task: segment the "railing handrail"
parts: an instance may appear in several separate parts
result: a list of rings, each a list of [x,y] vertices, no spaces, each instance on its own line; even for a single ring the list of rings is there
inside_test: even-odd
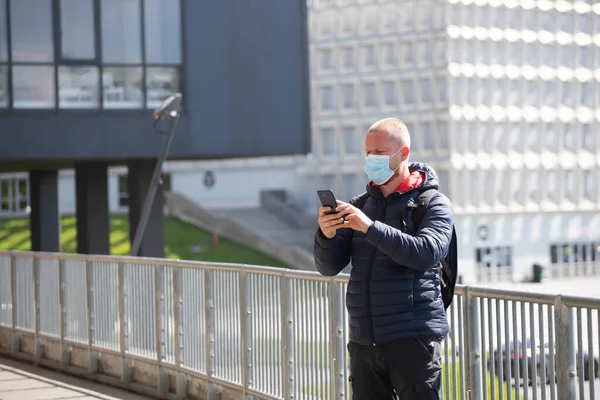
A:
[[[149,257],[118,256],[110,255],[92,255],[68,253],[36,252],[28,251],[0,250],[0,256],[23,256],[35,257],[39,259],[52,259],[78,261],[108,262],[145,264],[157,266],[167,265],[177,268],[193,268],[217,271],[234,271],[290,278],[307,279],[318,281],[332,281],[336,283],[347,283],[350,275],[343,273],[333,277],[324,276],[317,272],[249,264],[199,261]],[[501,288],[473,284],[465,285],[456,284],[455,295],[465,295],[467,287],[472,297],[482,297],[494,299],[533,302],[550,305],[555,303],[557,296],[561,296],[564,304],[573,307],[597,307],[600,303],[600,293],[598,297],[590,296],[580,296],[565,294],[560,292],[552,293],[538,293],[530,291]]]

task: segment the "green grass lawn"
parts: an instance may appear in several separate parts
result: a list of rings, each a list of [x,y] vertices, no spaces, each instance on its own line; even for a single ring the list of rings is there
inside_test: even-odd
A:
[[[166,254],[168,258],[203,261],[239,263],[280,267],[288,267],[281,262],[256,250],[235,243],[224,238],[220,238],[218,247],[213,246],[212,233],[203,230],[172,217],[165,217],[165,228]],[[8,250],[29,251],[31,247],[30,238],[29,221],[27,217],[0,219],[0,250]],[[111,228],[110,239],[112,255],[128,255],[130,250],[128,214],[113,214],[111,218]],[[77,248],[76,225],[76,220],[74,216],[63,216],[61,236],[62,252],[69,253],[75,253]],[[202,251],[196,251],[199,247]]]

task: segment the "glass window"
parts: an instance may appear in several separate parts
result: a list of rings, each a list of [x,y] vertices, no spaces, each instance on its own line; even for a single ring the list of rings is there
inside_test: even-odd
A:
[[[341,11],[340,19],[342,23],[342,32],[347,35],[353,34],[355,30],[357,19],[355,10],[351,8]]]
[[[433,56],[431,43],[428,41],[423,41],[419,43],[420,56],[421,66],[424,67],[433,65]]]
[[[577,31],[583,33],[589,34],[593,34],[593,26],[594,18],[592,13],[584,13],[582,14],[577,14]]]
[[[539,145],[540,141],[538,140],[539,132],[537,128],[537,123],[526,123],[526,130],[524,133],[526,144],[527,150],[534,152],[538,152]]]
[[[526,85],[525,92],[525,104],[533,106],[538,106],[538,81],[534,80],[527,80],[525,84]]]
[[[11,180],[7,179],[0,180],[0,194],[1,198],[0,207],[0,211],[11,211],[12,207],[12,190],[13,188],[11,184]]]
[[[436,87],[438,98],[438,103],[441,104],[445,103],[448,101],[447,96],[447,87],[448,83],[445,78],[437,78],[436,81]]]
[[[405,105],[411,105],[415,103],[414,84],[413,80],[409,79],[401,81],[401,85],[403,92],[403,101]]]
[[[15,183],[15,190],[17,194],[17,198],[16,202],[19,211],[25,211],[28,205],[29,201],[28,179],[24,178],[16,178]]]
[[[522,104],[523,92],[522,94],[523,86],[523,82],[520,80],[509,80],[509,105],[517,106],[521,106]]]
[[[529,194],[528,195],[527,201],[534,204],[539,204],[539,191],[540,183],[539,172],[536,170],[528,172],[527,182],[527,186]]]
[[[546,186],[546,198],[548,201],[555,202],[556,196],[556,185],[557,187],[556,171],[554,170],[548,170],[546,173],[545,188]]]
[[[383,81],[382,83],[384,98],[385,105],[392,106],[392,105],[396,105],[398,103],[397,98],[396,86],[395,81]]]
[[[146,70],[146,91],[147,100],[146,104],[148,108],[157,108],[170,96],[180,91],[180,83],[179,72],[177,68],[155,67],[148,67]]]
[[[127,207],[128,205],[128,182],[127,175],[119,175],[118,180],[118,198],[119,206],[123,207]]]
[[[508,151],[522,152],[522,148],[520,140],[521,138],[521,128],[519,122],[513,122],[509,124]]]
[[[421,130],[419,133],[422,139],[423,147],[424,150],[431,151],[435,148],[434,139],[434,132],[432,131],[433,127],[431,122],[424,122],[420,124]]]
[[[95,108],[99,107],[99,73],[97,67],[83,66],[59,66],[59,108]]]
[[[344,152],[347,154],[358,154],[358,150],[356,136],[356,131],[354,126],[342,126],[342,131],[344,147]]]
[[[448,62],[447,57],[448,53],[447,49],[448,43],[446,40],[436,40],[434,43],[435,65],[439,66],[444,65]]]
[[[543,104],[550,107],[555,107],[557,102],[557,98],[556,87],[555,82],[551,81],[543,81]]]
[[[180,0],[144,0],[145,48],[146,63],[169,64],[177,64],[181,63],[181,19]]]
[[[421,1],[423,2],[418,9],[419,19],[421,29],[428,30],[432,28],[433,24],[433,13],[432,4],[428,2],[426,3],[422,0]]]
[[[594,106],[593,102],[592,89],[593,82],[582,82],[580,88],[581,86],[581,104],[584,106],[588,107],[592,107]]]
[[[9,102],[8,101],[8,67],[6,66],[0,65],[0,108],[4,108],[8,107]]]
[[[328,70],[333,68],[333,51],[330,49],[323,49],[319,51],[320,67],[323,70]],[[148,62],[150,62],[148,58]]]
[[[583,192],[585,199],[592,201],[596,200],[595,199],[594,192],[595,191],[594,184],[594,180],[593,171],[591,170],[586,170],[582,172],[584,173],[583,180],[583,184],[584,188]]]
[[[103,98],[103,106],[108,109],[141,108],[143,105],[142,80],[142,71],[141,67],[104,67],[102,76]]]
[[[522,175],[521,171],[514,171],[512,175],[511,184],[511,193],[512,201],[516,203],[521,203],[521,194],[523,186],[522,183]]]
[[[391,67],[395,66],[396,60],[395,48],[393,43],[385,43],[381,45],[382,61],[383,65],[388,66],[386,67]]]
[[[354,84],[342,84],[341,87],[343,108],[348,109],[354,109],[356,106],[356,95],[355,88]]]
[[[142,59],[141,54],[141,13],[139,0],[101,0],[101,13],[102,55],[104,63],[141,63]]]
[[[369,67],[375,67],[377,64],[375,45],[365,45],[362,49],[364,66]]]
[[[335,133],[333,128],[328,127],[326,128],[322,128],[321,131],[322,140],[323,148],[322,150],[324,155],[336,155],[336,146]]]
[[[558,31],[562,31],[568,33],[574,33],[574,22],[573,13],[567,12],[558,12],[557,15]]]
[[[574,68],[575,64],[575,47],[568,45],[563,45],[558,47],[559,51],[559,65],[565,67]]]
[[[343,180],[345,196],[345,200],[348,201],[358,194],[359,189],[358,186],[358,176],[355,174],[343,174]]]
[[[505,170],[497,170],[496,173],[494,189],[495,193],[495,200],[498,204],[502,205],[506,204],[506,196],[507,192],[505,184]]]
[[[540,15],[541,25],[541,29],[544,31],[550,32],[554,33],[556,30],[556,20],[557,22],[556,14],[552,12],[542,12],[538,15]]]
[[[342,64],[343,68],[354,68],[355,66],[355,52],[354,47],[345,47],[341,49],[342,55]]]
[[[407,122],[405,121],[406,126],[409,133],[409,134],[413,135],[415,132],[415,124],[412,122]],[[418,150],[417,141],[415,140],[414,139],[411,143],[411,151],[413,151],[413,152]]]
[[[8,61],[8,48],[7,33],[8,33],[7,29],[8,25],[7,26],[6,5],[6,0],[0,0],[0,62],[4,62]]]
[[[588,123],[584,124],[582,124],[582,142],[583,148],[590,151],[590,152],[594,152],[595,150],[595,146],[594,139],[595,135],[592,131],[592,125]]]
[[[412,42],[404,42],[399,44],[399,54],[401,58],[400,61],[400,67],[407,68],[411,67],[415,65],[415,59],[414,48]]]
[[[338,180],[336,179],[336,175],[332,174],[329,174],[325,175],[321,175],[321,184],[324,189],[329,189],[333,191],[334,193],[338,193]]]
[[[12,1],[10,9],[12,52],[13,61],[22,62],[50,62],[54,61],[53,34],[52,4],[51,0],[19,0],[17,1]]]
[[[542,45],[541,49],[542,59],[542,63],[546,66],[554,67],[556,64],[556,54],[557,52],[554,47],[551,46],[546,44],[547,45]]]
[[[376,107],[378,104],[377,94],[376,87],[374,83],[364,83],[363,86],[364,105],[367,107]]]
[[[438,147],[443,150],[447,149],[449,148],[448,125],[447,121],[446,121],[440,120],[442,121],[437,121],[437,135]]]
[[[545,139],[545,148],[551,151],[557,151],[558,145],[558,137],[556,129],[555,123],[546,123],[543,131]]]
[[[578,57],[577,60],[577,67],[592,69],[593,67],[593,48],[590,46],[581,46],[577,48]]]
[[[562,104],[563,106],[574,107],[575,105],[575,98],[573,94],[574,90],[574,84],[571,82],[567,81],[565,82],[561,82],[561,89],[562,93],[561,94]]]
[[[333,87],[328,85],[329,86],[324,86],[320,88],[320,105],[322,110],[333,110],[334,108],[334,98]]]
[[[575,136],[573,130],[573,126],[570,124],[562,124],[563,138],[563,148],[566,149],[571,150],[575,150],[576,146],[575,140]]]
[[[65,59],[95,59],[96,55],[95,42],[95,26],[93,4],[93,0],[60,0],[61,36],[61,56]]]
[[[575,195],[576,179],[574,171],[570,170],[566,170],[564,174],[564,180],[565,178],[564,185],[564,197],[569,200],[572,201],[576,200],[575,199]]]
[[[481,196],[483,203],[487,205],[492,205],[494,199],[493,198],[494,190],[493,192],[495,177],[494,170],[488,170],[483,172],[485,179],[481,187],[482,191]]]
[[[13,66],[13,104],[14,108],[29,109],[54,108],[55,104],[54,67],[50,66]]]
[[[427,78],[423,79],[422,78],[420,84],[421,90],[421,99],[422,103],[427,104],[428,104],[432,103],[433,99],[433,89],[431,84],[431,80]]]

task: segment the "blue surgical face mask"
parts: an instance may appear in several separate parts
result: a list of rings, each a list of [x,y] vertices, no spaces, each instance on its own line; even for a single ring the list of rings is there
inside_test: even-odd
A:
[[[395,153],[391,155],[375,155],[371,154],[367,156],[365,165],[364,170],[367,175],[368,179],[377,185],[382,185],[389,181],[392,177],[400,165],[395,169],[393,171],[390,167],[390,160],[391,156],[395,156],[401,149]]]

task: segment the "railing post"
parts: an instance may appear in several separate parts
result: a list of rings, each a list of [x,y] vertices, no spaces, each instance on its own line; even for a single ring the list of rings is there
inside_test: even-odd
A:
[[[126,296],[125,289],[125,266],[122,262],[118,262],[118,296],[119,334],[120,352],[122,359],[122,370],[121,379],[123,383],[128,384],[131,382],[132,376],[132,370],[126,356],[126,334],[127,326],[125,316],[125,300]]]
[[[164,394],[168,393],[169,379],[163,366],[163,339],[164,323],[163,302],[164,298],[163,291],[163,266],[159,264],[152,264],[154,271],[154,280],[155,286],[154,290],[155,310],[155,338],[156,358],[158,369],[158,380],[157,385],[159,393]]]
[[[204,288],[205,320],[206,334],[205,353],[206,361],[205,359],[206,373],[208,382],[207,389],[207,400],[216,400],[218,396],[215,383],[211,380],[214,374],[215,340],[214,337],[214,307],[213,284],[213,271],[204,268]]]
[[[43,346],[39,338],[40,326],[40,300],[39,263],[39,259],[34,255],[33,262],[33,274],[34,296],[34,326],[35,348],[35,358],[36,362],[42,358]]]
[[[176,399],[184,399],[187,395],[187,381],[184,373],[180,370],[182,361],[181,358],[181,352],[182,348],[181,339],[182,334],[181,325],[181,313],[182,309],[181,288],[181,268],[174,266],[173,269],[173,290],[174,320],[174,331],[175,335],[174,340],[174,349],[175,353],[174,355],[177,372],[176,385]]]
[[[12,330],[12,353],[17,354],[20,350],[21,346],[20,341],[20,334],[16,333],[17,319],[17,297],[16,293],[17,289],[16,264],[16,258],[12,253],[10,257],[11,277],[11,308]]]
[[[575,324],[573,312],[570,308],[563,303],[561,295],[556,297],[555,304],[556,352],[556,364],[557,386],[558,400],[571,400],[577,398],[577,385],[576,378],[577,374],[576,365],[575,332]]]
[[[252,384],[252,339],[251,341],[252,325],[251,298],[251,289],[249,283],[248,274],[243,268],[240,272],[239,290],[240,289],[240,326],[241,330],[242,370],[243,399],[245,399],[247,394],[247,390],[251,388]]]
[[[69,351],[68,346],[64,343],[65,337],[65,325],[66,321],[65,314],[65,295],[64,291],[65,285],[64,273],[65,265],[64,265],[66,261],[59,257],[58,260],[58,275],[59,297],[59,334],[61,349],[61,361],[62,365],[68,365],[70,361],[69,358]]]
[[[465,350],[465,360],[467,364],[465,370],[465,380],[467,391],[467,400],[481,400],[483,396],[483,388],[481,374],[481,349],[480,340],[481,336],[480,327],[480,308],[479,299],[472,296],[468,287],[466,287],[464,296],[463,311],[465,326],[467,348]]]
[[[94,341],[94,328],[93,330],[95,316],[93,298],[93,263],[86,259],[85,266],[85,275],[87,315],[87,327],[88,349],[88,372],[94,375],[97,371],[97,360],[96,355],[93,349]]]
[[[329,322],[330,340],[330,353],[333,360],[331,370],[331,380],[333,384],[331,386],[331,399],[344,399],[346,390],[345,377],[345,361],[346,351],[344,333],[344,307],[339,285],[332,278],[328,283]]]
[[[283,364],[282,378],[283,396],[284,399],[295,399],[294,361],[294,324],[292,304],[293,304],[293,288],[291,279],[284,273],[281,279],[281,315],[282,319],[281,324],[281,328]]]

